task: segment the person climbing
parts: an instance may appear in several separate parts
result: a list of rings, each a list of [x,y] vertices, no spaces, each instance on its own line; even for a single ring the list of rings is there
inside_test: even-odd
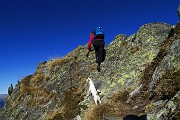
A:
[[[101,27],[97,27],[93,29],[90,33],[90,38],[88,42],[88,48],[89,52],[93,50],[91,50],[91,45],[92,43],[95,51],[96,61],[98,63],[97,68],[98,72],[100,72],[100,66],[102,62],[103,62],[105,58],[105,53],[106,55],[104,47],[105,45],[104,36],[104,32]]]

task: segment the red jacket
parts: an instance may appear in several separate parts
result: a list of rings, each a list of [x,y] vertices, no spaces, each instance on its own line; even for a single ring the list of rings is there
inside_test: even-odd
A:
[[[88,44],[88,50],[92,49],[91,48],[92,41],[95,37],[94,34],[91,34],[90,37]]]

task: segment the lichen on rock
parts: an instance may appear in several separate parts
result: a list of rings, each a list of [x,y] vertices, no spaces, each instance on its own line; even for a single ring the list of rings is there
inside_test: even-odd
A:
[[[55,119],[69,120],[73,119],[79,114],[83,120],[99,120],[108,119],[112,120],[117,118],[121,120],[129,115],[133,115],[137,117],[145,116],[148,120],[152,120],[156,118],[160,120],[166,118],[179,118],[179,103],[180,77],[179,79],[180,69],[179,65],[180,57],[180,24],[177,24],[174,29],[172,26],[165,23],[150,23],[144,25],[134,34],[130,36],[123,35],[121,34],[117,35],[111,43],[105,47],[107,53],[105,61],[101,64],[101,72],[97,72],[96,67],[96,62],[94,52],[90,52],[88,59],[86,56],[87,52],[87,45],[79,46],[74,50],[63,57],[54,59],[40,63],[33,75],[29,75],[22,79],[14,89],[6,101],[4,110],[0,112],[0,119],[2,118],[6,120],[16,119],[49,120],[57,120]],[[102,104],[96,105],[92,101],[92,97],[88,91],[88,84],[86,80],[89,76],[92,79],[97,89],[98,89],[102,92],[98,95],[101,97]]]

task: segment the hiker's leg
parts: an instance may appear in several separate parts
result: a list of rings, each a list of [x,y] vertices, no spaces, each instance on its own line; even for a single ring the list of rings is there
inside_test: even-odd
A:
[[[94,45],[96,57],[96,62],[98,63],[97,68],[98,72],[100,72],[100,65],[102,61],[103,53],[104,45],[104,41],[98,40],[96,41],[95,41],[93,45]]]
[[[99,57],[99,51],[97,51],[99,50],[95,51],[96,57],[96,61],[98,64],[98,58],[99,60],[98,55]]]
[[[104,41],[99,41],[99,48],[98,61],[99,66],[103,60],[103,56],[104,46]]]
[[[99,47],[99,52],[98,56],[99,60],[98,58],[98,64],[100,65],[102,61],[103,55],[103,47]]]
[[[93,43],[93,44],[95,52],[96,60],[97,64],[98,62],[99,51],[99,47],[96,41]]]

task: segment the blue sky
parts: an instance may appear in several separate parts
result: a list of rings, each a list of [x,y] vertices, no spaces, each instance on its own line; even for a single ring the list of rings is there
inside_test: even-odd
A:
[[[0,93],[7,93],[8,88],[11,83],[14,85],[24,77],[34,73],[39,62],[50,60],[48,59],[64,56],[80,45],[85,45],[89,39],[89,33],[95,26],[100,26],[104,29],[106,45],[108,44],[113,40],[116,35],[121,34],[132,35],[144,24],[152,22],[164,22],[172,25],[176,24],[178,20],[177,11],[176,12],[180,0],[0,0],[0,56]]]

